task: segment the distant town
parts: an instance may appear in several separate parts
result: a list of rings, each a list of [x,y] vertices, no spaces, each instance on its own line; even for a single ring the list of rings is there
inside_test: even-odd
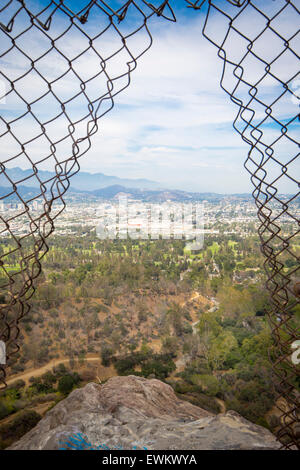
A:
[[[158,238],[180,238],[192,239],[197,233],[208,234],[217,234],[221,233],[225,235],[235,234],[243,238],[254,232],[260,224],[257,215],[257,210],[251,195],[240,196],[236,195],[221,196],[209,199],[175,200],[166,198],[158,202],[138,199],[131,194],[122,191],[107,199],[92,197],[86,194],[79,197],[72,195],[67,197],[67,204],[65,208],[62,203],[54,203],[50,214],[60,214],[55,220],[55,233],[59,236],[69,235],[84,236],[100,227],[105,225],[108,235],[101,238],[114,238],[114,234],[120,238],[126,238],[126,236],[137,239]],[[39,198],[28,204],[28,212],[24,207],[23,203],[13,202],[0,202],[0,210],[5,214],[11,228],[16,236],[26,235],[28,222],[38,219],[45,211],[43,201]],[[196,207],[201,207],[201,224],[197,226],[193,223],[185,224],[183,231],[179,222],[182,213],[191,211]],[[280,218],[286,232],[294,230],[289,217],[283,211]],[[299,201],[295,201],[289,205],[290,209],[296,216],[300,215]],[[156,218],[149,231],[149,211],[156,214]],[[8,237],[8,232],[2,222],[0,237]],[[128,206],[129,213],[124,212],[124,200]],[[274,213],[281,213],[281,208],[276,208],[274,203]],[[170,222],[173,222],[173,228],[170,235]],[[116,235],[116,223],[119,231]]]

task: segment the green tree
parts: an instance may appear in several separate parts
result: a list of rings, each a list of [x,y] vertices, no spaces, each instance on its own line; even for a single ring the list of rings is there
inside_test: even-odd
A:
[[[238,347],[238,343],[235,337],[232,332],[228,331],[224,331],[224,332],[217,336],[211,343],[209,354],[209,361],[213,368],[214,369],[218,369],[222,367],[232,350],[236,349]]]
[[[61,377],[58,383],[58,391],[65,395],[69,393],[72,389],[74,385],[75,384],[74,379],[71,375],[66,375],[62,377]]]

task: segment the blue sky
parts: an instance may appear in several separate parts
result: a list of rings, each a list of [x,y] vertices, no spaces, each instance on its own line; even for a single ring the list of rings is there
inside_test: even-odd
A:
[[[178,21],[174,23],[155,17],[148,23],[154,39],[153,47],[138,61],[138,68],[133,72],[131,86],[116,97],[114,109],[101,120],[99,134],[94,137],[92,150],[79,161],[83,171],[97,172],[129,178],[147,178],[160,182],[163,186],[187,190],[204,192],[208,191],[224,193],[251,192],[252,188],[248,174],[243,166],[249,148],[231,126],[238,109],[218,86],[223,64],[217,56],[217,51],[201,34],[205,12],[199,12],[186,8],[184,0],[173,1]],[[31,76],[19,82],[28,100],[34,99],[43,87],[39,77]],[[71,56],[84,48],[85,37],[70,34],[59,46]],[[10,55],[4,58],[4,69],[10,77],[15,78],[26,63],[22,57]],[[87,54],[77,65],[83,78],[88,78],[99,66],[95,56]],[[29,34],[23,38],[22,48],[38,55],[48,47],[46,39],[38,42]],[[22,105],[11,93],[0,109],[5,116],[13,116],[21,112]],[[43,121],[49,115],[55,115],[55,103],[49,97],[35,106],[35,111]],[[278,117],[283,120],[297,112],[297,106],[288,96],[276,110]],[[58,84],[56,92],[65,100],[76,85],[73,75],[69,75]],[[51,64],[38,64],[50,78],[64,68],[63,60],[53,54]],[[108,64],[109,73],[115,75],[126,70],[128,56],[120,54],[117,60],[111,60]],[[260,89],[261,97],[266,101],[272,101],[274,93],[278,92],[278,86],[270,79],[263,82]],[[106,34],[97,44],[104,56],[117,45],[118,38]],[[231,38],[228,48],[233,58],[241,57],[246,45]],[[142,33],[131,39],[130,46],[136,52],[148,41],[146,35]],[[37,132],[30,119],[16,130],[22,139],[27,134]],[[78,99],[68,111],[75,117],[81,116],[85,107],[85,101]],[[212,17],[213,33],[218,37],[222,35],[225,27],[220,17]],[[241,26],[251,35],[259,26],[260,17],[254,24],[249,17],[246,23],[241,20]],[[292,72],[294,61],[292,57],[284,57],[279,68],[282,75],[286,70]],[[51,137],[64,130],[66,123],[61,120],[47,128]],[[290,13],[281,23],[282,32],[290,30],[297,24]],[[273,39],[267,37],[262,49],[269,58],[276,48]],[[43,146],[48,145],[40,139],[39,144],[29,146],[34,157],[46,152]],[[250,80],[261,73],[260,66],[249,62],[247,74]],[[100,79],[93,82],[89,92],[94,96],[107,84]],[[93,16],[85,28],[95,32],[99,27],[99,17]],[[265,127],[270,142],[276,138],[276,127],[269,122]],[[64,22],[57,15],[53,20],[53,31],[59,31]],[[5,154],[12,151],[13,144],[8,140],[3,143],[2,150]],[[123,29],[134,27],[135,17],[129,15]],[[280,152],[293,154],[295,148],[287,142]],[[274,2],[257,0],[257,4],[263,5],[266,9],[274,7]],[[28,163],[20,157],[11,166],[25,167]],[[70,1],[67,5],[81,7],[86,1]],[[287,181],[281,188],[286,192],[294,192]],[[62,145],[58,150],[62,157],[70,151]],[[259,119],[263,114],[263,110],[258,107],[256,111]],[[42,168],[51,170],[51,160]],[[112,6],[124,2],[113,0]],[[241,97],[245,97],[245,90],[241,90]],[[230,72],[227,79],[233,81]],[[269,170],[276,173],[276,167]],[[247,30],[250,23],[252,31]]]

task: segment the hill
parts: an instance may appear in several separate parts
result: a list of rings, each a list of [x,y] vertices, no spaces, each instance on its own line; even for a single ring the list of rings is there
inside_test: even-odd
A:
[[[120,185],[125,187],[145,189],[160,189],[162,184],[146,179],[131,179],[121,178],[114,176],[109,176],[102,173],[91,173],[80,171],[80,172],[71,177],[71,188],[74,190],[86,191],[87,187],[91,191],[114,185]],[[6,170],[9,177],[15,182],[22,181],[22,186],[31,187],[39,187],[39,183],[32,171],[32,169],[28,169],[24,170],[18,167],[14,167]],[[41,181],[48,181],[54,176],[54,172],[39,170],[38,174]],[[4,176],[0,174],[0,185],[5,187],[10,186],[9,181]]]

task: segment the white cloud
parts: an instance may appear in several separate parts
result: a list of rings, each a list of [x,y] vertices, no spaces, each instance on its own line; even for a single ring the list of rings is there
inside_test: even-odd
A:
[[[115,98],[116,107],[99,122],[100,132],[94,137],[92,150],[80,160],[80,165],[84,171],[99,171],[124,177],[148,177],[169,186],[201,191],[238,192],[252,189],[243,166],[249,148],[232,128],[231,124],[236,115],[237,108],[218,85],[223,63],[216,57],[216,49],[202,37],[202,18],[194,19],[182,18],[182,23],[175,24],[158,21],[153,27],[154,45],[139,61],[137,70],[133,72],[131,86]],[[127,62],[132,59],[124,50],[117,58],[108,61],[106,70],[89,83],[87,90],[93,100],[108,92],[106,72],[114,76],[127,71]],[[50,59],[37,62],[37,68],[46,75],[49,82],[67,70],[66,63],[57,52],[53,51]],[[80,58],[74,63],[74,70],[85,80],[101,71],[99,58],[93,51]],[[52,87],[60,100],[65,101],[80,91],[74,72],[70,72]],[[62,108],[47,95],[40,104],[34,105],[34,111],[42,122],[60,113]],[[87,47],[87,40],[70,33],[60,44],[65,54],[74,57]],[[28,101],[33,99],[41,88],[41,80],[36,73],[30,73],[20,84],[20,89]],[[24,65],[24,58],[18,53],[5,57],[4,68],[12,79],[19,75]],[[39,134],[39,128],[29,119],[23,119],[21,126],[15,124],[14,129],[20,139]],[[86,115],[86,100],[81,97],[65,106],[73,121]],[[57,135],[66,136],[68,121],[64,116],[46,127],[54,142],[58,140]],[[260,96],[272,104],[278,84],[268,76],[261,84]],[[49,146],[42,138],[35,144],[28,144],[34,161],[49,153]],[[231,37],[228,45],[231,56],[237,60],[245,53],[246,44]],[[244,77],[254,81],[264,69],[259,62],[249,59]],[[35,44],[34,37],[22,38],[23,48],[37,52],[47,50],[47,39]],[[287,97],[280,106],[274,103],[273,108],[279,118],[290,115],[295,106]],[[117,45],[110,35],[105,35],[99,44],[102,48],[101,55],[107,57]],[[10,95],[7,99],[7,112],[14,113],[26,107],[16,96]],[[57,145],[57,158],[64,159],[70,155],[71,138]],[[129,39],[128,44],[137,53],[149,39],[143,31],[137,39]],[[274,70],[282,70],[282,74],[291,67],[292,59],[284,55],[278,66],[274,63]],[[6,159],[16,145],[8,137],[3,143],[1,151]],[[242,17],[240,27],[248,28],[247,34],[255,35],[255,28],[259,27],[261,19],[249,29],[249,23]],[[260,45],[262,51],[267,57],[274,53],[274,43],[270,42]],[[295,21],[288,15],[281,25],[281,32],[291,29]],[[227,27],[220,20],[216,20],[214,31],[222,37],[222,27]],[[276,138],[275,128],[268,128],[266,139],[270,142]],[[265,117],[264,108],[253,104],[259,120]],[[78,137],[85,134],[85,124],[78,125],[74,134]],[[250,99],[247,87],[241,87],[240,97]],[[225,83],[234,87],[230,68]],[[18,157],[11,165],[24,165],[24,157]],[[116,90],[125,84],[124,78],[115,82]],[[283,155],[288,147],[281,149]],[[96,27],[93,23],[88,27]],[[293,152],[291,144],[289,151]]]

